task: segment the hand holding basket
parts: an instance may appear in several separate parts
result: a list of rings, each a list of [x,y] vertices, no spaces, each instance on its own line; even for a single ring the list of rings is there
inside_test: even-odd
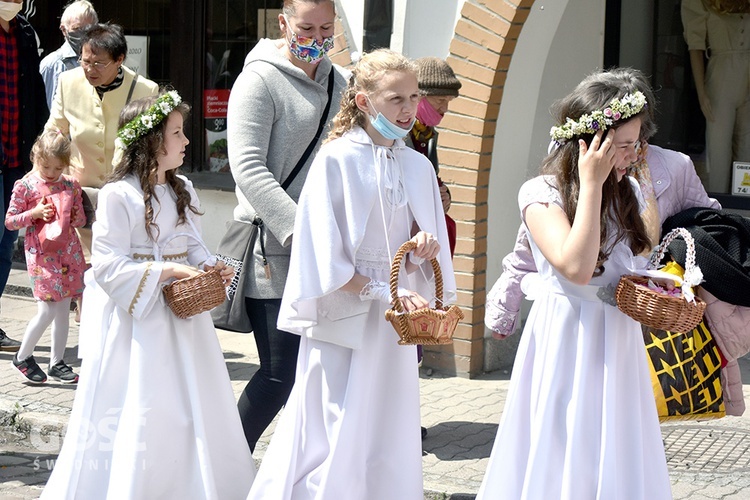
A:
[[[443,280],[441,271],[438,261],[434,258],[430,260],[434,272],[436,305],[434,309],[428,307],[409,312],[405,311],[398,294],[398,277],[404,255],[408,252],[416,248],[417,244],[410,240],[401,245],[393,260],[390,275],[390,291],[393,302],[393,307],[385,312],[385,317],[392,325],[400,337],[399,345],[414,345],[418,344],[429,345],[448,344],[452,343],[452,337],[459,321],[464,318],[463,313],[457,305],[444,306],[442,301],[443,293]]]
[[[168,306],[177,317],[184,319],[212,309],[223,303],[226,298],[226,290],[220,274],[218,270],[214,269],[193,276],[173,281],[162,289]],[[211,253],[199,237],[189,233],[176,233],[167,239],[163,245],[179,236],[185,236],[195,239],[205,250],[208,255]],[[155,260],[161,260],[161,249],[155,243],[154,248]]]
[[[663,258],[669,244],[676,236],[682,236],[687,245],[685,273],[683,281],[683,292],[681,297],[672,297],[647,288],[649,277],[629,275],[621,276],[615,292],[616,304],[621,311],[642,324],[656,329],[682,333],[691,331],[701,322],[707,304],[688,290],[690,285],[696,286],[703,279],[700,270],[695,264],[695,245],[691,235],[685,228],[677,228],[666,235],[650,259],[651,268],[655,268]]]

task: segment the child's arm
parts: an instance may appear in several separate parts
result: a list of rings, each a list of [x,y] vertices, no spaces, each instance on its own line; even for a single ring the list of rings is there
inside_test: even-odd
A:
[[[40,219],[49,220],[54,214],[54,206],[51,202],[46,204],[46,198],[42,198],[29,210],[30,192],[22,182],[16,182],[14,186],[11,198],[5,220],[5,227],[10,230],[17,230],[22,228],[31,226],[36,220]]]
[[[493,335],[497,338],[504,338],[514,332],[518,321],[523,294],[521,287],[521,282],[528,274],[537,272],[533,256],[525,229],[523,224],[519,229],[515,245],[513,251],[504,257],[502,262],[503,272],[487,294],[485,310],[485,325],[493,331]]]
[[[79,182],[75,179],[73,179],[73,186],[74,202],[71,211],[71,225],[76,228],[84,226],[86,222],[86,217],[82,200],[82,189]]]
[[[595,270],[600,246],[600,226],[602,191],[602,186],[615,164],[615,149],[613,145],[614,132],[610,129],[602,141],[602,131],[598,132],[588,148],[583,140],[579,140],[580,151],[578,163],[579,171],[580,189],[575,217],[571,226],[564,211],[558,205],[535,203],[530,205],[525,209],[524,218],[533,238],[544,256],[557,271],[570,281],[577,284],[588,284]]]

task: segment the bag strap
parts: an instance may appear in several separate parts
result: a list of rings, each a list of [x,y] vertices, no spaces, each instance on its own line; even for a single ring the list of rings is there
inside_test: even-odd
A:
[[[292,171],[281,186],[285,190],[289,187],[306,162],[319,140],[327,120],[331,105],[335,71],[333,64],[328,77],[328,86],[327,88],[328,100],[320,120],[320,122],[315,136],[308,146]]]
[[[126,105],[130,102],[133,94],[136,83],[138,79],[138,74],[136,73],[131,84],[126,100]]]

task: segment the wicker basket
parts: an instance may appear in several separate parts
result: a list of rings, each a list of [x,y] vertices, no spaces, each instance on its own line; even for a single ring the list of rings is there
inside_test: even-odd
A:
[[[163,292],[168,305],[177,318],[185,319],[212,309],[223,303],[226,298],[226,289],[219,272],[215,270],[210,270],[194,276],[177,280],[163,287]],[[211,254],[199,237],[189,233],[178,233],[171,236],[164,244],[165,245],[174,238],[180,236],[185,236],[193,238],[201,244],[208,254]],[[155,245],[155,260],[161,260],[161,250]]]
[[[648,281],[648,277],[627,275],[621,277],[615,292],[615,297],[618,308],[627,315],[644,325],[661,330],[684,333],[691,331],[700,323],[706,308],[706,303],[698,297],[694,296],[694,302],[689,302],[683,297],[672,297],[638,285],[645,285]],[[662,259],[669,243],[677,236],[682,236],[687,245],[686,260],[686,272],[695,270],[695,246],[691,234],[684,228],[677,228],[666,235],[651,258],[651,264],[654,268]]]
[[[443,279],[439,264],[435,258],[431,259],[435,280],[435,291],[436,303],[435,308],[424,308],[409,312],[405,311],[401,302],[398,298],[398,278],[402,260],[406,253],[417,247],[413,241],[408,241],[400,247],[393,260],[390,275],[390,285],[391,297],[396,298],[393,303],[393,307],[385,312],[385,318],[390,322],[400,337],[399,345],[429,345],[448,344],[452,343],[452,337],[459,321],[464,318],[463,312],[456,305],[444,306],[442,302],[443,292]]]

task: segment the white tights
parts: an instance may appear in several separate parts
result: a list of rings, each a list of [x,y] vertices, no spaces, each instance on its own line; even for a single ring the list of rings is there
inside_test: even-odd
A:
[[[47,327],[52,323],[51,342],[50,367],[63,360],[63,358],[69,331],[70,297],[57,302],[37,301],[38,311],[35,317],[31,319],[25,332],[20,349],[17,354],[17,359],[23,361],[33,354],[34,349],[38,343]]]

